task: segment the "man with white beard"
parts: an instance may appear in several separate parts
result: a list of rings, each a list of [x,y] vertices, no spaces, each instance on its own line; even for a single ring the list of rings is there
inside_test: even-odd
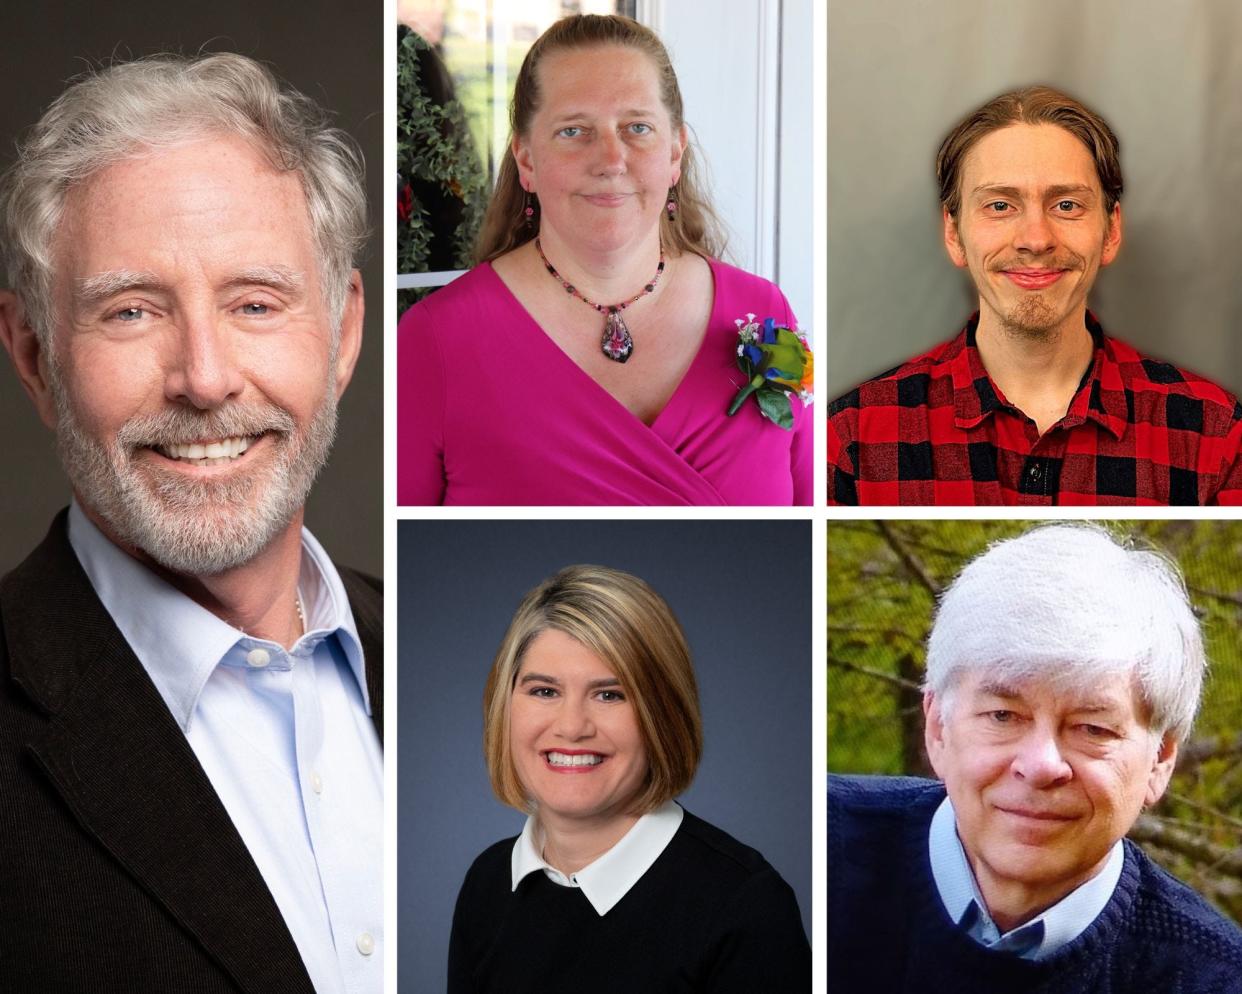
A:
[[[350,380],[361,342],[364,292],[354,261],[367,227],[361,157],[314,103],[244,56],[214,55],[121,63],[78,80],[44,113],[0,187],[0,218],[9,289],[0,294],[0,336],[41,419],[54,431],[75,498],[38,550],[0,582],[0,919],[0,988],[7,990],[382,991],[382,604],[378,583],[335,566],[302,524],[304,502],[334,437],[337,401]]]

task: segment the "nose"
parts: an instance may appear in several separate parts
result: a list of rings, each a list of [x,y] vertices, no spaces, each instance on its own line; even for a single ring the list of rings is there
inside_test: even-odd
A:
[[[173,354],[169,357],[165,382],[165,395],[168,400],[203,410],[213,409],[242,392],[244,381],[235,357],[229,331],[209,315],[187,316],[176,329],[170,348]]]
[[[1026,212],[1019,222],[1016,229],[1015,248],[1038,255],[1050,252],[1055,248],[1056,239],[1051,220],[1044,211],[1036,209]]]
[[[1017,777],[1033,787],[1044,787],[1056,785],[1072,778],[1072,768],[1061,753],[1055,735],[1047,730],[1032,728],[1020,740],[1011,768]]]
[[[595,171],[597,175],[608,176],[622,175],[626,170],[626,147],[621,137],[612,130],[601,130],[600,135],[596,142],[597,163]]]
[[[565,699],[558,711],[555,732],[558,737],[570,741],[578,741],[591,737],[596,732],[586,701]]]

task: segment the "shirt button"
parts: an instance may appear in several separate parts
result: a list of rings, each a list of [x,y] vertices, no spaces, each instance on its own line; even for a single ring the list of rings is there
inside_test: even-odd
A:
[[[310,781],[312,789],[316,794],[321,794],[323,789],[323,783],[319,774],[312,771],[311,779]]]
[[[246,661],[249,666],[256,669],[266,667],[270,661],[270,653],[266,650],[262,648],[256,648],[249,651],[246,656]]]
[[[365,956],[370,956],[374,951],[375,944],[372,935],[367,932],[363,932],[357,937],[356,944],[359,953]]]

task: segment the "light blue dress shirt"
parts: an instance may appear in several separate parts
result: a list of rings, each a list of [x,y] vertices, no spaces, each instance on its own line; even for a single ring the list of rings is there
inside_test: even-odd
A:
[[[318,994],[381,994],[383,987],[383,782],[381,745],[371,722],[361,645],[341,579],[321,546],[304,528],[298,589],[307,631],[288,652],[280,644],[246,635],[202,608],[113,544],[89,521],[75,502],[69,514],[69,539],[98,596],[149,675],[186,737],[259,869],[291,933]]]
[[[1115,843],[1102,870],[1031,921],[1003,935],[990,916],[957,833],[955,812],[947,796],[934,813],[929,832],[929,850],[932,872],[941,901],[951,919],[982,945],[1033,960],[1045,958],[1081,934],[1103,910],[1115,891],[1125,861],[1122,841]]]

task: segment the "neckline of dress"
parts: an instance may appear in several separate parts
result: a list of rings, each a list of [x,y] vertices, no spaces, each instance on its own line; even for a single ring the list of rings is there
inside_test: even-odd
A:
[[[588,384],[607,398],[609,402],[648,431],[656,432],[656,427],[687,389],[687,385],[705,356],[712,329],[715,325],[720,298],[719,287],[719,268],[722,264],[714,258],[703,256],[704,261],[708,264],[712,282],[712,302],[707,321],[700,343],[691,361],[666,402],[650,423],[644,421],[601,384],[581,366],[548,334],[504,280],[495,270],[490,261],[480,264],[498,284],[538,335],[541,340]]]

